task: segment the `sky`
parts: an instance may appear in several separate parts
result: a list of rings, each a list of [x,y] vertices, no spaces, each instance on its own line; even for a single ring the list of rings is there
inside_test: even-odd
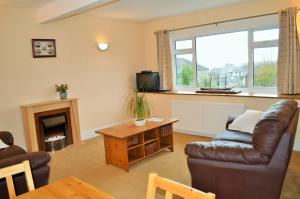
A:
[[[244,32],[230,33],[218,35],[199,37],[196,39],[196,43],[197,49],[196,47],[197,58],[198,64],[202,65],[211,69],[217,67],[222,67],[226,64],[229,63],[234,65],[239,66],[245,63],[248,63],[248,32]]]

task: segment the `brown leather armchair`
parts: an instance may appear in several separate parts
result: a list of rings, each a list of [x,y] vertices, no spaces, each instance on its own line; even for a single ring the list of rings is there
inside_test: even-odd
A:
[[[226,131],[220,134],[211,142],[195,142],[187,144],[185,148],[185,152],[188,156],[187,160],[192,179],[192,187],[207,192],[215,193],[217,199],[279,199],[283,182],[288,166],[293,148],[299,113],[299,109],[295,100],[283,100],[270,107],[263,115],[255,127],[253,135],[248,133],[228,130],[228,126],[234,119],[234,117],[229,117],[226,127]]]
[[[50,158],[49,154],[46,152],[39,152],[27,153],[20,147],[13,144],[13,137],[11,133],[6,131],[0,131],[0,139],[6,144],[10,146],[8,148],[0,149],[0,169],[9,166],[20,163],[25,160],[29,160],[33,177],[35,188],[37,188],[48,184],[49,174],[50,169],[48,165]],[[18,195],[27,192],[27,186],[24,174],[20,174],[13,176],[16,193]],[[5,179],[0,179],[0,199],[7,199],[9,198]]]

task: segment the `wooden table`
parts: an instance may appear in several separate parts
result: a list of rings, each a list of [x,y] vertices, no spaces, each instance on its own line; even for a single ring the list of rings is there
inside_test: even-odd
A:
[[[71,176],[60,180],[59,180],[55,182],[39,188],[33,191],[17,196],[17,199],[76,199],[115,199],[115,198],[104,192],[82,181],[75,177]]]
[[[95,132],[103,134],[104,138],[105,153],[106,159],[106,164],[111,164],[123,169],[128,172],[129,170],[129,165],[133,164],[150,156],[167,149],[171,151],[174,149],[173,142],[173,129],[172,127],[173,123],[179,121],[176,119],[164,119],[159,122],[151,122],[147,121],[145,126],[136,126],[133,121],[125,123],[108,128],[97,131]]]

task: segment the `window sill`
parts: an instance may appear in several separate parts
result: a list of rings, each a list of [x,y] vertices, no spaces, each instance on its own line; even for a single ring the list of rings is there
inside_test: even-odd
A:
[[[236,94],[229,94],[211,93],[197,93],[194,91],[167,91],[165,92],[147,92],[149,93],[154,94],[158,94],[177,95],[186,95],[205,96],[219,96],[238,97],[247,97],[262,98],[266,98],[283,99],[293,99],[300,100],[300,95],[288,95],[270,94],[260,94],[248,93],[244,92]]]

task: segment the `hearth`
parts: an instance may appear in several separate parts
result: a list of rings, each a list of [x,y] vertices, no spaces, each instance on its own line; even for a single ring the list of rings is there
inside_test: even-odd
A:
[[[64,108],[58,109],[48,111],[38,112],[34,114],[37,135],[38,147],[40,151],[54,151],[62,149],[68,145],[73,144],[72,133],[71,123],[70,116],[70,108]]]

